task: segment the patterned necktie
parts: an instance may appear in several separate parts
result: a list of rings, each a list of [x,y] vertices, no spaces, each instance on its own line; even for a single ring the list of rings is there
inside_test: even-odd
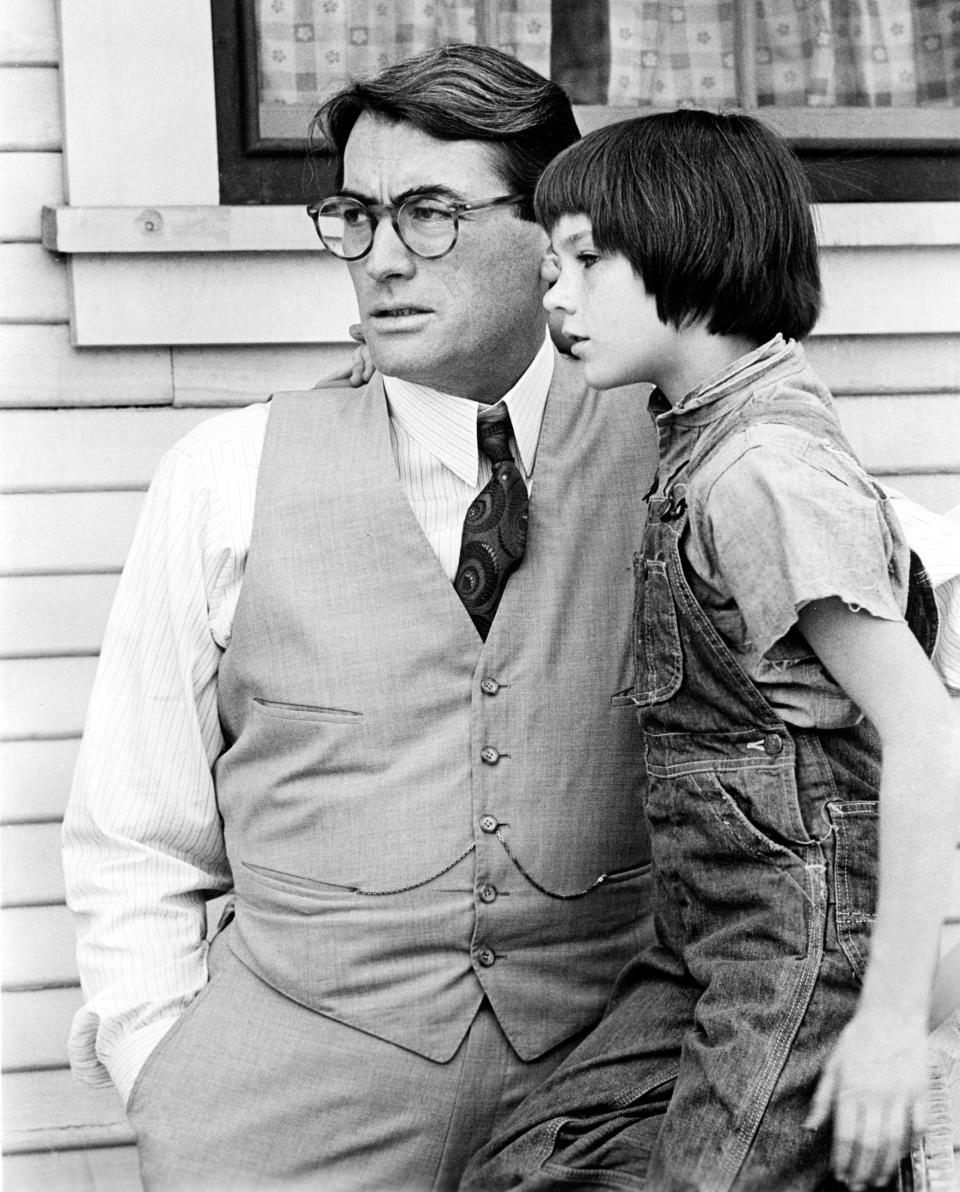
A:
[[[509,576],[522,560],[526,544],[529,498],[523,477],[510,452],[509,443],[510,425],[509,415],[506,411],[495,419],[478,421],[479,446],[493,464],[492,478],[471,503],[464,520],[459,564],[454,582],[455,589],[473,620],[481,636],[485,640]]]

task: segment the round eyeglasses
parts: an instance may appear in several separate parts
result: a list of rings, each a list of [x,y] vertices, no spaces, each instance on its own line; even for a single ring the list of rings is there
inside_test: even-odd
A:
[[[510,194],[475,203],[453,202],[426,195],[412,195],[397,206],[367,204],[351,197],[334,196],[306,208],[321,241],[330,252],[343,260],[357,260],[370,252],[378,220],[388,215],[399,240],[415,255],[429,259],[439,258],[450,252],[457,242],[460,216],[493,207],[517,204],[525,199],[526,195]]]

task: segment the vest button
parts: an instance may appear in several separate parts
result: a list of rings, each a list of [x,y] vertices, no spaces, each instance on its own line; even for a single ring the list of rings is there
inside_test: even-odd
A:
[[[775,756],[781,753],[783,748],[783,743],[779,735],[773,734],[768,734],[764,739],[763,747],[767,755],[771,756]]]
[[[498,898],[498,890],[491,884],[484,884],[479,889],[479,894],[480,900],[484,903],[492,903]]]
[[[492,834],[496,831],[499,825],[497,820],[493,815],[485,814],[479,819],[479,826],[484,833]]]
[[[485,764],[494,765],[498,762],[501,756],[500,752],[495,748],[491,746],[486,746],[481,749],[480,755],[481,759]]]
[[[488,968],[494,965],[496,958],[495,954],[492,949],[485,947],[479,950],[477,957],[478,963],[483,967]]]
[[[483,693],[489,696],[493,696],[497,694],[500,688],[499,682],[495,679],[491,677],[487,677],[482,680],[480,684],[480,688]]]

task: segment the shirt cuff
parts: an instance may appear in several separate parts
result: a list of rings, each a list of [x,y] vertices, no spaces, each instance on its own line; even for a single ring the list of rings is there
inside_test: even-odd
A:
[[[149,1056],[176,1021],[176,1017],[162,1019],[137,1030],[124,1038],[116,1047],[111,1055],[103,1061],[112,1081],[119,1093],[125,1107],[128,1105],[133,1088],[139,1074]]]

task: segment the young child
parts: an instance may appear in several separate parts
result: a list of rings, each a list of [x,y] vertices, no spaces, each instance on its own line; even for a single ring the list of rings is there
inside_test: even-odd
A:
[[[603,1021],[477,1158],[464,1189],[643,1188],[655,1192],[786,1192],[827,1187],[832,1174],[854,1190],[886,1182],[923,1123],[928,1013],[957,830],[960,748],[957,713],[928,659],[937,620],[930,588],[882,491],[866,476],[841,432],[828,394],[798,345],[816,323],[820,301],[818,257],[805,180],[786,144],[750,117],[681,110],[602,128],[567,150],[547,168],[535,200],[560,272],[545,300],[596,388],[649,380],[660,441],[660,469],[636,566],[636,701],[644,730],[649,786],[644,809],[652,839],[659,944],[625,970]]]

